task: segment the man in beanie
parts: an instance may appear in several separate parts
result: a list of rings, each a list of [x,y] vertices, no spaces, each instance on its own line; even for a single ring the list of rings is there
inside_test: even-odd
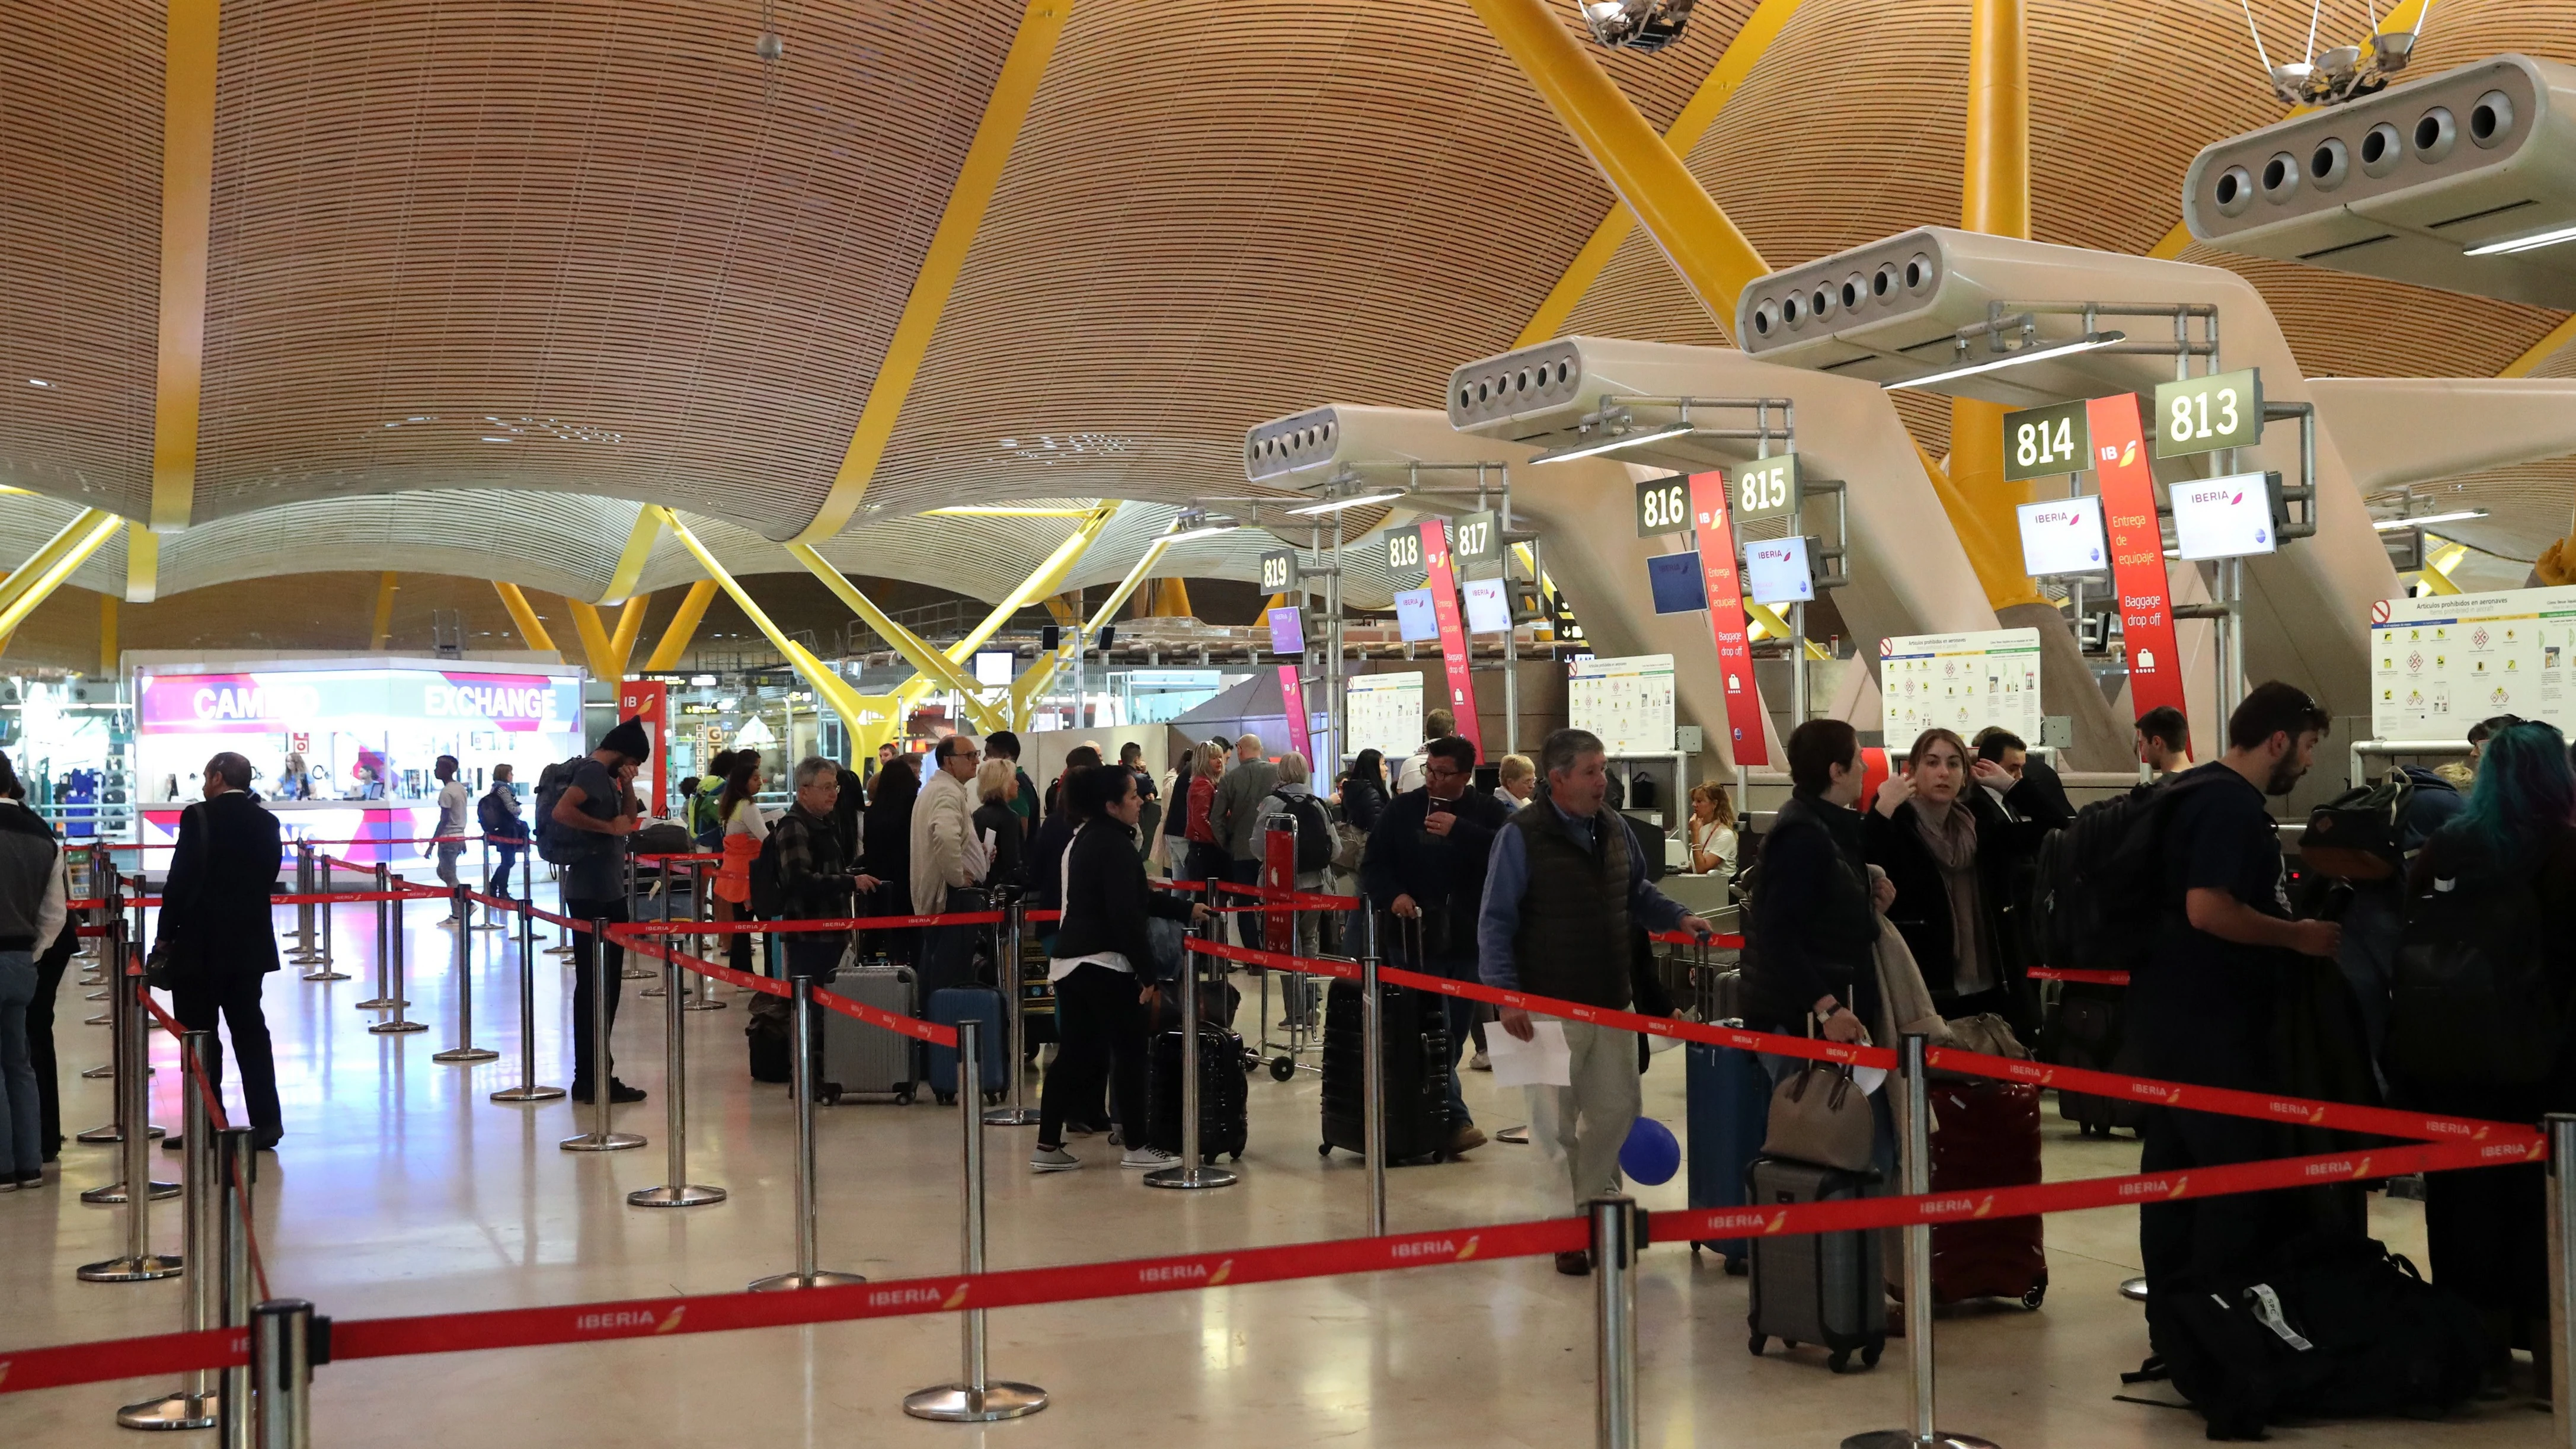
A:
[[[629,837],[638,829],[640,810],[628,786],[636,770],[650,758],[651,741],[640,719],[629,718],[614,726],[575,771],[553,806],[551,822],[590,841],[590,849],[562,869],[560,883],[564,913],[584,926],[573,932],[576,970],[573,1005],[574,1078],[570,1098],[575,1103],[594,1100],[594,1092],[605,1088],[612,1102],[639,1102],[647,1094],[614,1079],[610,1063],[593,1063],[593,993],[597,986],[601,923],[622,923],[631,919],[623,872]],[[606,1005],[612,1031],[621,993],[623,949],[611,940],[606,943]]]

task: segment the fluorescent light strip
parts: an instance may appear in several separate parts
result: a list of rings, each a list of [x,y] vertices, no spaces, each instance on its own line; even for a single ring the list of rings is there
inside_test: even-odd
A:
[[[2489,517],[2488,510],[2473,508],[2419,516],[2376,519],[2372,522],[2375,531],[2386,532],[2412,528],[2424,525]]]
[[[1286,510],[1288,514],[1295,516],[1325,515],[1355,507],[1394,500],[1404,496],[1403,489],[1376,492],[1329,500]]]
[[[1919,377],[1882,383],[1882,391],[1916,388],[2051,358],[2063,357],[2126,341],[2125,332],[2110,331],[2067,343],[2023,350],[2003,357],[1943,370]]]
[[[1234,524],[1207,525],[1167,535],[1162,541],[1172,543],[1237,531],[1240,525]]]
[[[1623,449],[1689,435],[1696,430],[1690,423],[1679,423],[1643,432],[1624,434],[1614,438],[1575,445],[1567,448],[1540,454],[1528,460],[1533,464],[1555,463],[1604,454]]]
[[[2576,240],[2576,226],[2567,226],[2546,232],[2482,244],[2465,250],[2464,256],[2474,257],[2525,252]]]

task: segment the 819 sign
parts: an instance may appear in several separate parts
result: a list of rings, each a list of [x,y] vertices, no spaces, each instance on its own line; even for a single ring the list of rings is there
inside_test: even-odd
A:
[[[1637,483],[1635,495],[1638,538],[1647,538],[1691,530],[1693,525],[1688,499],[1688,481],[1686,476],[1675,475]]]
[[[1294,553],[1284,550],[1264,553],[1260,559],[1260,587],[1266,593],[1284,593],[1291,589],[1297,576]]]

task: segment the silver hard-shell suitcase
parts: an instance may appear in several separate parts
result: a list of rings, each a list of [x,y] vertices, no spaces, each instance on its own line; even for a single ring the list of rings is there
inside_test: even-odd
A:
[[[1748,1317],[1751,1353],[1760,1357],[1772,1337],[1791,1347],[1809,1343],[1829,1351],[1828,1368],[1847,1373],[1855,1350],[1866,1368],[1877,1365],[1886,1340],[1886,1305],[1879,1232],[1857,1231],[1750,1238],[1751,1308]],[[1758,1208],[1868,1196],[1876,1176],[1766,1156],[1755,1161],[1748,1172],[1747,1205]]]
[[[889,1098],[900,1104],[910,1104],[922,1075],[916,1039],[827,1009],[822,1013],[824,1094],[835,1102],[857,1097]],[[899,1016],[917,1016],[915,975],[909,966],[870,965],[864,967],[842,966],[830,991]]]

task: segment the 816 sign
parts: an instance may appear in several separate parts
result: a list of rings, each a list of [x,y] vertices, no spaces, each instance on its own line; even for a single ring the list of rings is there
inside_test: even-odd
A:
[[[1638,538],[1644,538],[1687,531],[1693,527],[1688,498],[1688,478],[1682,474],[1637,483],[1635,495]]]

